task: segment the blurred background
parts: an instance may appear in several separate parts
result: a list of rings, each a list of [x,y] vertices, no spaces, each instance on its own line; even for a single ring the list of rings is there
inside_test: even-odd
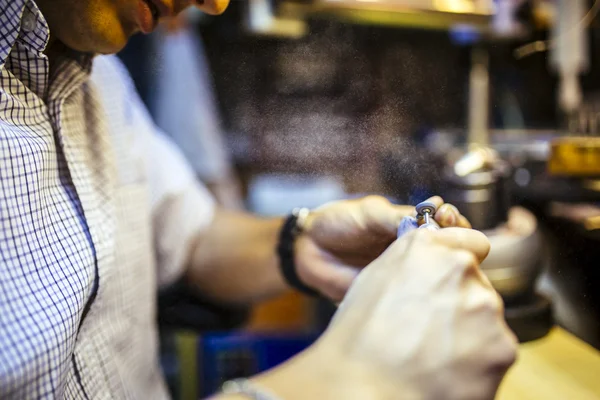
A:
[[[284,215],[296,207],[313,207],[334,200],[376,193],[401,204],[415,204],[433,194],[441,194],[490,237],[494,249],[482,267],[505,301],[507,321],[524,343],[544,337],[555,324],[600,349],[600,137],[600,28],[595,0],[250,0],[233,1],[223,16],[211,17],[192,11],[152,35],[135,37],[121,55],[157,124],[179,144],[201,179],[225,207],[247,209],[265,216]],[[293,293],[250,310],[214,304],[180,284],[162,293],[159,316],[163,332],[163,363],[174,398],[189,399],[211,393],[226,379],[253,374],[280,362],[308,345],[326,326],[335,308],[327,302]]]

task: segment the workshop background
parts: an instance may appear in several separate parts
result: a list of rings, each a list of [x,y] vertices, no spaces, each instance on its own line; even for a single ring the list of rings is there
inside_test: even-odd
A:
[[[436,26],[405,18],[347,17],[332,13],[294,20],[289,10],[303,9],[311,1],[271,2],[233,2],[223,17],[192,15],[176,32],[165,30],[150,37],[135,37],[121,55],[158,124],[179,142],[200,177],[226,207],[245,208],[265,216],[285,215],[295,207],[315,207],[328,201],[370,194],[384,195],[394,202],[413,205],[432,194],[473,193],[464,181],[446,180],[447,156],[466,146],[475,110],[477,67],[485,66],[488,134],[490,147],[498,151],[507,169],[501,185],[494,181],[494,193],[502,193],[484,203],[494,211],[477,208],[475,213],[498,216],[492,221],[482,219],[480,229],[495,228],[509,219],[508,207],[524,206],[540,235],[521,243],[538,256],[523,274],[521,293],[500,290],[526,342],[548,334],[548,324],[559,325],[600,350],[600,292],[598,228],[579,216],[583,208],[599,215],[598,169],[583,175],[554,174],[547,168],[556,138],[584,135],[587,141],[597,140],[600,79],[600,25],[594,17],[585,31],[586,65],[579,71],[583,102],[567,113],[559,104],[561,76],[552,65],[550,52],[537,52],[519,59],[514,51],[527,43],[552,37],[552,5],[544,1],[516,1],[512,15],[520,28],[496,37],[481,29],[494,15],[464,24],[456,11]],[[180,284],[161,295],[161,318],[164,366],[174,398],[194,398],[211,393],[226,379],[252,374],[279,363],[307,346],[326,326],[334,308],[325,301],[291,293],[248,311],[212,303]],[[265,27],[253,20],[252,7],[265,4],[287,12],[280,25]],[[436,19],[421,5],[412,11]],[[474,62],[478,53],[486,54],[484,64]],[[465,208],[478,207],[465,200]],[[596,3],[583,1],[587,9]]]

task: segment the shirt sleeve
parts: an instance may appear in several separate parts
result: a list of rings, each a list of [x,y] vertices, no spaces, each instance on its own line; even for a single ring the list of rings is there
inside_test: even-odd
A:
[[[179,148],[156,126],[140,98],[126,69],[115,56],[99,56],[94,62],[93,78],[101,92],[111,91],[111,98],[115,98],[115,91],[120,91],[125,110],[127,125],[131,127],[135,137],[131,143],[131,156],[138,158],[143,167],[150,203],[155,255],[157,263],[157,277],[159,286],[165,286],[177,280],[184,272],[197,238],[207,230],[213,219],[215,210],[215,202],[209,191],[198,179]],[[114,135],[123,134],[118,132],[110,132]]]
[[[158,278],[159,284],[164,285],[171,283],[182,275],[186,267],[198,237],[207,230],[213,219],[215,208],[215,201],[206,187],[199,182],[179,149],[163,133],[156,133],[152,138],[147,156],[147,161],[155,247],[158,266]]]

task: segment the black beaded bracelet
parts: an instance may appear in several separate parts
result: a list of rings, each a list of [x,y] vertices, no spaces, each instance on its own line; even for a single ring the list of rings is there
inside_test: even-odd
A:
[[[298,214],[294,213],[287,217],[280,232],[277,250],[279,256],[281,273],[289,285],[293,288],[308,295],[315,296],[320,295],[317,291],[304,284],[300,279],[297,274],[295,262],[295,255],[294,246],[295,240],[300,232],[297,225],[298,221]]]

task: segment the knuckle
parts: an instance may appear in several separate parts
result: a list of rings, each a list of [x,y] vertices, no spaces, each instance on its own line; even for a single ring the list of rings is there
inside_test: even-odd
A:
[[[517,360],[518,352],[518,342],[514,334],[510,331],[507,328],[503,334],[503,342],[501,346],[498,355],[498,363],[504,367],[508,367],[512,365]]]
[[[508,329],[507,328],[507,333],[508,341],[507,346],[509,350],[513,356],[512,362],[514,363],[516,360],[518,355],[519,341],[517,337],[514,332]]]
[[[503,303],[500,298],[496,292],[489,289],[489,294],[484,302],[484,308],[491,313],[492,313],[501,317],[503,316]]]
[[[500,295],[494,290],[496,289],[490,289],[494,291],[495,305],[495,309],[499,316],[504,317],[504,302]]]
[[[473,297],[477,299],[467,303],[466,308],[471,312],[478,315],[479,317],[490,321],[494,321],[495,324],[503,320],[502,304],[494,290],[478,284],[477,286],[470,289]],[[473,282],[477,281],[475,277],[471,277]],[[490,327],[494,326],[494,330],[496,325],[490,325]]]
[[[492,335],[487,343],[485,347],[485,355],[486,363],[495,370],[499,372],[508,369],[517,360],[518,354],[518,342],[515,336],[502,321],[498,319],[498,323],[489,325]]]
[[[496,324],[491,324],[488,326],[494,326],[495,332],[494,338],[490,344],[490,348],[493,352],[493,356],[492,359],[495,365],[501,368],[505,369],[509,367],[517,360],[518,354],[519,342],[516,336],[506,323],[503,316],[496,316]],[[500,303],[496,299],[496,304]]]
[[[477,264],[477,258],[474,253],[466,250],[456,250],[452,252],[452,258],[454,266],[458,269],[463,271],[475,267]]]

